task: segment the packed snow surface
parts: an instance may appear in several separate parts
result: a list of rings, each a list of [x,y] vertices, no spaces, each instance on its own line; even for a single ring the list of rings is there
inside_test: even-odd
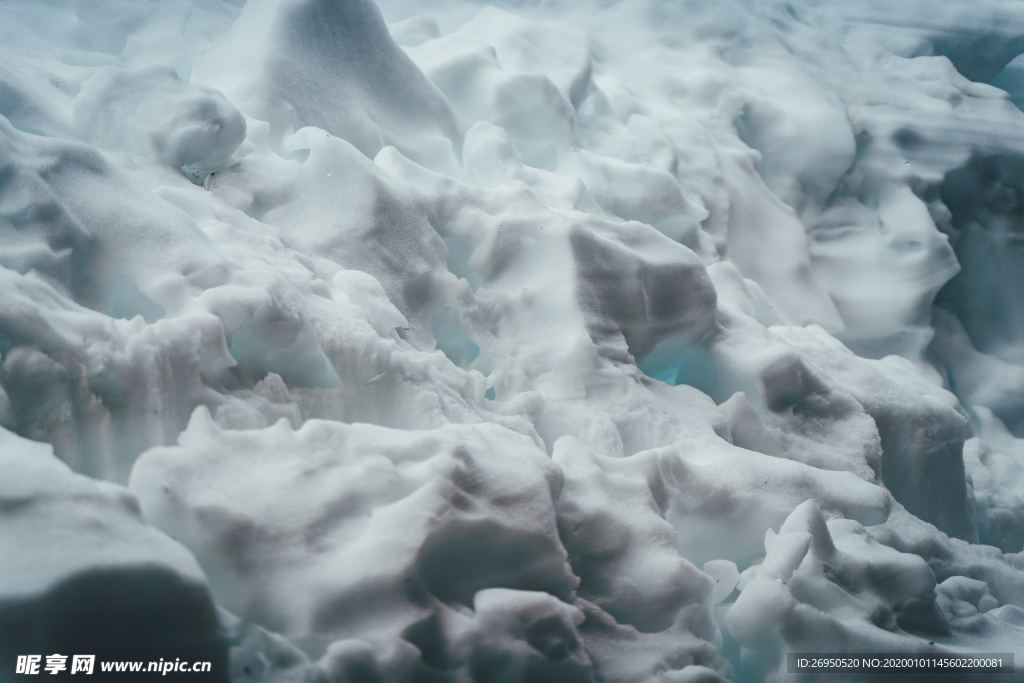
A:
[[[1013,0],[433,0],[5,0],[0,6],[0,671],[6,681],[17,654],[67,651],[213,660],[214,680],[340,683],[696,683],[787,680],[786,652],[1014,652],[1024,662],[1024,90],[1024,4]]]

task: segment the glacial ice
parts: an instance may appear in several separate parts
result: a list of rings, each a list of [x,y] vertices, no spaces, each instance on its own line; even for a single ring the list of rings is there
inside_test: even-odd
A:
[[[522,2],[378,0],[9,0],[0,5],[0,673],[6,678],[18,654],[72,650],[124,658],[212,659],[215,681],[665,682],[786,681],[786,652],[1012,652],[1024,658],[1024,142],[1024,7],[1017,1],[613,0]]]

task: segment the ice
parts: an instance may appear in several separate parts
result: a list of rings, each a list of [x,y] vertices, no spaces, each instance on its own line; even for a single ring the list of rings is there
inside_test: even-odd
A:
[[[784,680],[786,651],[1011,652],[1024,657],[1024,310],[1021,287],[1024,8],[1013,0],[883,2],[654,0],[525,3],[478,0],[111,0],[70,3],[13,0],[0,4],[0,508],[0,647],[4,658],[94,635],[104,652],[210,653],[217,681],[587,681],[610,683]],[[102,605],[112,614],[96,634],[76,627]]]

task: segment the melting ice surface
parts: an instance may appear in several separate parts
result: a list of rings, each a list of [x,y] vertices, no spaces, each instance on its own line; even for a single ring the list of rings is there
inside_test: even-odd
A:
[[[785,680],[784,652],[1013,652],[1024,659],[1024,121],[1024,4],[1012,1],[561,0],[510,2],[391,0],[6,0],[0,9],[0,665],[23,653],[73,652],[214,660],[214,680],[252,681],[609,683]]]

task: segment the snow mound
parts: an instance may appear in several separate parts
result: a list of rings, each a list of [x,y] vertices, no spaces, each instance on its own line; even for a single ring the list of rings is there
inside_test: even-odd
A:
[[[385,145],[396,145],[417,160],[449,169],[460,146],[459,135],[447,103],[392,40],[376,6],[371,0],[259,0],[247,3],[221,44],[197,62],[195,75],[203,82],[218,86],[248,114],[268,123],[273,140],[306,126],[316,126],[347,140],[370,157]]]
[[[0,561],[0,665],[13,672],[17,655],[37,653],[95,654],[98,659],[127,657],[143,659],[180,658],[210,660],[218,673],[212,680],[227,680],[224,674],[227,646],[202,572],[188,551],[144,523],[137,499],[122,487],[77,475],[53,456],[50,447],[24,439],[0,427],[0,465],[6,473],[0,485],[0,505],[5,512],[0,531],[0,543],[7,549]]]
[[[223,166],[245,138],[246,126],[244,118],[219,92],[183,82],[173,70],[152,67],[144,70],[124,70],[113,68],[99,71],[84,83],[75,100],[72,117],[75,127],[84,138],[101,147],[147,156],[181,169],[194,178],[203,179]]]
[[[146,452],[134,468],[130,487],[138,493],[148,519],[193,550],[230,611],[303,643],[321,642],[326,653],[320,663],[341,681],[363,666],[390,678],[401,672],[464,669],[479,678],[500,674],[510,680],[592,680],[591,666],[577,629],[584,616],[572,603],[577,585],[559,538],[554,506],[563,484],[559,471],[530,439],[491,425],[451,427],[425,432],[406,432],[370,426],[308,421],[296,432],[285,421],[264,431],[224,431],[204,411],[198,411],[182,435],[180,447]],[[297,534],[305,540],[282,553],[281,541]],[[280,499],[267,498],[266,481],[275,481]],[[301,596],[295,594],[295,585],[315,587]],[[298,487],[304,492],[300,500],[291,493]]]

